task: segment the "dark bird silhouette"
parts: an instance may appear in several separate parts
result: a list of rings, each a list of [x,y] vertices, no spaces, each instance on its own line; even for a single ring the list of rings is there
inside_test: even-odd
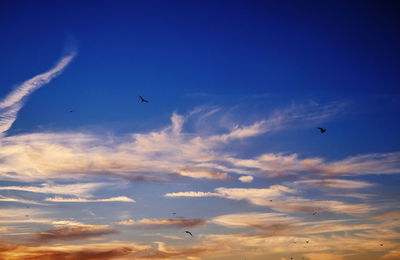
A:
[[[69,110],[70,113],[75,112],[75,110]]]
[[[312,215],[314,215],[314,216],[318,214],[318,212],[313,212]]]
[[[186,231],[184,232],[190,235],[193,236],[191,232],[189,231]]]
[[[139,94],[139,97],[141,101],[141,102],[148,103],[149,103],[149,101],[145,99],[141,96]]]
[[[271,203],[273,200],[270,200]]]
[[[320,127],[316,128],[320,130],[320,133],[322,133],[326,132],[326,129]]]
[[[174,212],[171,214],[176,215],[176,213]]]
[[[383,246],[383,244],[380,244],[380,246]]]

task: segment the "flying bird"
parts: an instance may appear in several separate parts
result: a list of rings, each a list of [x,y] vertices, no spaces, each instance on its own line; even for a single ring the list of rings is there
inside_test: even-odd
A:
[[[326,129],[320,127],[316,128],[320,130],[320,133],[322,133],[326,132]]]
[[[75,112],[75,110],[69,110],[70,113]]]
[[[189,231],[186,231],[184,232],[190,235],[193,236],[191,232]]]
[[[149,101],[145,99],[141,96],[139,94],[139,97],[141,101],[141,102],[148,103],[149,103]]]
[[[318,214],[318,212],[313,212],[312,215],[314,215],[314,216]]]

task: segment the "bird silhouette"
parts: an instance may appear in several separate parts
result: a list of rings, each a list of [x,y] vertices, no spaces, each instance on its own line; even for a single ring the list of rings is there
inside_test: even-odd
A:
[[[316,128],[320,130],[320,133],[322,133],[326,132],[326,129],[320,127]]]
[[[383,246],[383,244],[380,244],[380,246]]]
[[[186,231],[184,232],[190,235],[193,236],[191,232],[189,231]]]
[[[145,99],[141,96],[139,94],[139,97],[141,101],[141,102],[148,103],[149,103],[149,101]]]
[[[318,214],[318,212],[313,212],[312,215],[314,215],[314,216]]]
[[[69,110],[70,113],[75,112],[75,110]]]

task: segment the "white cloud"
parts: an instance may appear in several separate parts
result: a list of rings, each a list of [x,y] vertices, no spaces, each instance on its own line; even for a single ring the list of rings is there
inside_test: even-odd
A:
[[[268,207],[279,212],[301,212],[310,214],[316,211],[322,211],[349,214],[360,214],[372,211],[375,208],[367,204],[348,204],[340,201],[328,200],[315,200],[296,197],[291,194],[296,194],[297,191],[281,185],[274,185],[263,189],[257,188],[224,188],[222,187],[215,189],[216,193],[206,193],[193,191],[177,193],[168,193],[164,195],[167,197],[221,197],[234,200],[246,200],[255,205]]]
[[[254,178],[251,176],[241,176],[237,179],[240,181],[244,183],[250,183],[252,182]]]
[[[54,194],[69,195],[73,196],[86,197],[90,197],[92,192],[98,189],[107,186],[112,185],[108,183],[86,183],[64,184],[60,184],[44,183],[39,186],[6,186],[0,187],[0,190],[11,190],[29,192],[37,193]]]
[[[34,91],[46,84],[50,82],[53,78],[60,74],[65,67],[70,63],[76,54],[75,52],[74,52],[64,57],[52,68],[48,71],[44,73],[38,75],[26,81],[20,85],[12,92],[6,97],[0,101],[0,134],[8,130],[16,119],[18,111],[22,108],[23,104],[23,100],[28,96]]]
[[[98,202],[130,202],[134,203],[136,201],[132,199],[125,196],[120,196],[118,197],[114,197],[102,199],[95,199],[75,198],[68,198],[58,197],[50,198],[46,198],[45,201],[54,202],[58,202],[77,203]]]

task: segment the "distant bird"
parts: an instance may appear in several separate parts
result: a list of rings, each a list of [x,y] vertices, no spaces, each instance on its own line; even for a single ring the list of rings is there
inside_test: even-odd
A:
[[[174,212],[171,214],[176,215],[176,213]]]
[[[320,133],[322,133],[326,132],[326,129],[320,127],[316,128],[320,130]]]
[[[380,246],[383,246],[383,244],[380,244]]]
[[[189,231],[186,231],[184,232],[190,235],[193,236],[191,232]]]
[[[312,215],[314,215],[314,216],[318,214],[318,212],[313,212]]]
[[[139,94],[139,97],[141,101],[141,102],[148,103],[149,103],[149,101],[145,99],[141,96]]]
[[[69,110],[70,113],[75,112],[75,110]]]
[[[272,202],[272,200],[269,201]]]

